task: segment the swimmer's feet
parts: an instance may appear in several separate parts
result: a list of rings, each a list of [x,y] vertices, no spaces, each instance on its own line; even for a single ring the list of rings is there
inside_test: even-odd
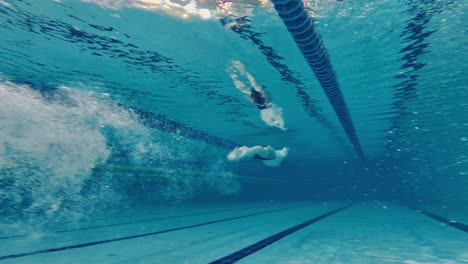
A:
[[[275,159],[271,160],[266,160],[265,159],[264,164],[268,166],[275,167],[279,166],[282,162],[287,156],[288,154],[289,148],[285,147],[284,147],[280,150],[275,151],[276,155]]]

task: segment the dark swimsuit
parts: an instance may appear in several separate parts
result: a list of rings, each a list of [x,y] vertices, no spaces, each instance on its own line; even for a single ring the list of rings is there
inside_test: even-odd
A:
[[[262,157],[257,154],[256,153],[253,157],[254,159],[267,160],[272,160],[276,158],[276,154],[275,157],[269,158]],[[264,148],[268,146],[263,146]]]
[[[272,160],[276,158],[265,158],[261,157],[257,154],[253,156],[254,159],[267,160]]]
[[[251,94],[250,96],[253,102],[257,107],[258,109],[263,110],[268,108],[268,103],[267,105],[266,99],[263,94],[264,93],[259,92],[252,88],[251,90]]]

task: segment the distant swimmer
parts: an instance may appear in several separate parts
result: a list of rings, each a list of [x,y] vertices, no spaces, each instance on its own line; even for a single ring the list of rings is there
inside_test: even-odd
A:
[[[227,155],[227,159],[231,161],[237,161],[248,158],[255,159],[263,160],[264,164],[268,166],[272,166],[274,167],[279,166],[286,157],[287,157],[289,149],[284,147],[280,150],[275,150],[272,146],[266,145],[268,146],[259,146],[249,147],[245,146],[237,147]]]
[[[271,102],[271,98],[267,94],[260,85],[258,85],[254,77],[250,73],[245,70],[245,66],[239,61],[233,60],[229,68],[231,77],[236,88],[252,103],[260,110],[260,116],[263,121],[269,126],[277,127],[283,130],[286,130],[284,120],[282,116],[283,112],[282,108],[278,106]]]

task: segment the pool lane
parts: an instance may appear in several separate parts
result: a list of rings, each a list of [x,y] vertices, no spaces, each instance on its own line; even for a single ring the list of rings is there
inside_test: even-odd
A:
[[[234,250],[242,249],[261,238],[274,234],[280,229],[299,224],[312,217],[316,216],[339,207],[335,205],[312,204],[285,210],[277,211],[219,222],[187,229],[174,230],[168,233],[163,233],[153,236],[149,236],[80,248],[22,257],[3,261],[3,263],[98,263],[205,263],[224,256]],[[213,216],[205,216],[205,221],[216,221]]]
[[[0,247],[0,261],[8,259],[19,258],[30,255],[44,254],[49,252],[64,251],[76,248],[86,247],[123,240],[125,240],[154,235],[184,229],[207,225],[219,222],[230,221],[240,218],[248,217],[260,214],[265,214],[279,210],[285,210],[303,205],[299,203],[290,203],[288,204],[273,204],[269,206],[263,206],[239,210],[228,210],[221,206],[218,208],[220,212],[216,212],[207,214],[197,214],[185,217],[175,218],[168,218],[157,221],[138,224],[105,227],[96,229],[90,229],[80,230],[73,232],[48,235],[49,236],[31,236],[26,238],[2,240],[2,247]]]
[[[416,212],[420,213],[429,217],[443,224],[450,226],[468,234],[468,225],[464,223],[457,222],[453,220],[451,220],[447,218],[431,212],[419,209],[413,208]]]
[[[210,262],[210,264],[217,264],[234,263],[251,255],[273,244],[302,229],[318,222],[326,218],[352,206],[345,206],[340,208],[327,212],[319,216],[310,219],[304,222],[284,230],[268,237],[246,247],[214,261]]]
[[[466,233],[432,219],[411,209],[394,204],[372,203],[365,203],[340,212],[302,230],[290,235],[287,239],[281,240],[237,262],[241,264],[266,263],[299,263],[303,264],[322,263],[449,263],[468,263],[468,238]]]
[[[265,203],[261,204],[253,204],[248,207],[244,205],[224,205],[220,209],[220,205],[212,206],[206,205],[196,209],[188,207],[168,208],[138,211],[136,210],[131,213],[134,215],[115,215],[111,214],[107,216],[102,216],[91,220],[87,222],[71,224],[65,223],[65,226],[59,223],[55,223],[54,228],[27,232],[17,232],[2,236],[0,236],[0,240],[9,239],[27,238],[36,234],[40,233],[44,235],[53,235],[61,233],[73,232],[85,230],[112,227],[114,228],[120,226],[131,225],[170,219],[199,215],[250,209],[259,209],[265,207],[271,207],[274,205],[270,203]]]

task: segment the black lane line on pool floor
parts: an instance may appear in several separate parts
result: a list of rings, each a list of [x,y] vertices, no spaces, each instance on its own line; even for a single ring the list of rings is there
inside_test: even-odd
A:
[[[254,253],[259,251],[268,246],[284,238],[289,235],[294,233],[306,227],[324,219],[345,209],[346,209],[352,206],[348,205],[334,210],[326,213],[314,218],[300,224],[287,229],[244,248],[229,255],[216,260],[209,263],[210,264],[223,264],[234,263]]]
[[[244,215],[233,217],[216,220],[202,223],[190,225],[163,230],[147,233],[116,238],[96,241],[73,245],[54,248],[47,249],[15,254],[0,256],[0,261],[2,260],[11,259],[29,256],[67,250],[88,247],[103,244],[133,239],[145,237],[175,231],[203,226],[218,223],[230,221],[249,217],[264,214],[296,208],[297,206],[292,207],[281,208]]]
[[[468,225],[450,220],[444,217],[419,209],[415,208],[412,209],[419,213],[427,216],[433,219],[442,223],[450,226],[462,231],[466,233],[468,233]]]
[[[259,208],[266,207],[268,206],[261,206],[259,207],[254,207],[235,209],[228,209],[211,211],[194,213],[190,214],[172,216],[155,218],[124,222],[120,223],[116,223],[86,227],[75,228],[60,230],[56,230],[44,231],[51,233],[64,233],[68,232],[86,230],[102,228],[136,224],[155,221],[171,219],[193,216],[217,213],[240,210],[238,211]],[[28,234],[21,234],[19,235],[12,235],[0,237],[0,240],[27,237],[30,235]]]

